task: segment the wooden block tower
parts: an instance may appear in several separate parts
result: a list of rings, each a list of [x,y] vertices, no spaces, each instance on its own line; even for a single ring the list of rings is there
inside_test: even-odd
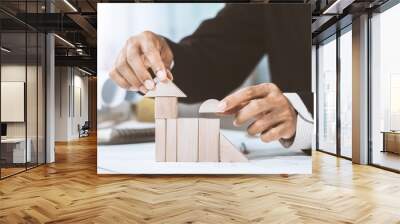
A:
[[[198,118],[178,118],[178,112],[177,97],[187,97],[172,81],[157,83],[156,88],[148,92],[144,97],[155,97],[155,133],[156,149],[155,158],[157,162],[248,162],[248,159],[238,150],[220,133],[220,119]],[[200,113],[211,113],[216,112],[216,106],[219,101],[215,100],[206,100],[200,108]]]
[[[161,162],[169,161],[173,162],[177,162],[177,124],[178,112],[177,97],[187,97],[173,82],[169,81],[167,82],[158,82],[155,89],[148,92],[144,97],[155,97],[155,123],[156,157],[156,161]]]

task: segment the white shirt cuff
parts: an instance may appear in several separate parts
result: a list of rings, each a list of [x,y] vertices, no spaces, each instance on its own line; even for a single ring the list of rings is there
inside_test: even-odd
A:
[[[310,149],[312,144],[313,124],[313,120],[312,115],[308,112],[307,108],[304,104],[300,97],[295,93],[283,93],[288,99],[298,114],[297,117],[296,131],[294,139],[289,140],[279,139],[282,146],[288,149],[300,150],[303,149]]]

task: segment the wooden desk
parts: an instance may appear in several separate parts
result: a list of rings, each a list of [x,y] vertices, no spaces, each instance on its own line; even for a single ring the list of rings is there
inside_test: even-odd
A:
[[[380,133],[384,134],[383,135],[383,148],[382,152],[390,152],[398,154],[400,154],[400,131],[384,131]]]

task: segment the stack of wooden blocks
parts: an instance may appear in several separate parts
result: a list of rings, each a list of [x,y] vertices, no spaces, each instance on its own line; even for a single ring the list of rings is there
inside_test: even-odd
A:
[[[155,121],[156,159],[157,162],[247,162],[248,160],[242,153],[233,146],[225,136],[220,133],[220,118],[178,118],[178,97],[187,97],[173,82],[169,81],[165,83],[161,82],[157,84],[155,90],[149,91],[145,97],[155,97]]]

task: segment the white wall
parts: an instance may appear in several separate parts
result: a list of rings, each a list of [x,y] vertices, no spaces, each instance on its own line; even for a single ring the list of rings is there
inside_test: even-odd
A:
[[[66,141],[68,138],[68,127],[67,122],[69,121],[65,118],[69,116],[68,111],[68,102],[69,98],[68,94],[69,78],[67,74],[69,69],[66,67],[56,67],[55,72],[55,141]]]
[[[15,89],[13,95],[20,94],[19,100],[15,99],[7,105],[4,105],[5,101],[2,101],[2,114],[9,113],[19,114],[19,117],[23,116],[19,121],[7,122],[7,137],[12,138],[16,137],[19,138],[27,136],[29,140],[32,158],[32,162],[36,162],[36,158],[39,159],[38,163],[43,163],[45,158],[44,154],[45,146],[45,125],[44,102],[45,98],[44,81],[44,74],[41,66],[36,66],[21,64],[3,64],[1,67],[1,76],[2,86],[8,82],[17,82],[26,86],[20,86],[19,90]],[[5,94],[12,94],[2,87],[2,99],[11,97]],[[17,88],[15,85],[10,88]],[[26,100],[24,94],[26,90]],[[20,104],[18,106],[12,104]],[[26,120],[24,115],[26,112]]]
[[[79,117],[81,122],[87,121],[88,119],[88,77],[86,76],[75,75],[75,86],[80,88],[81,89],[82,99],[81,97],[82,103],[82,116]]]
[[[8,64],[6,65],[2,65],[1,68],[1,81],[4,82],[22,82],[26,83],[26,73],[27,71],[30,75],[35,68],[36,67],[30,66],[25,67],[25,65],[12,64]],[[26,129],[25,131],[26,122],[24,121],[22,122],[7,122],[7,133],[8,137],[24,137]],[[29,122],[34,119],[30,116],[29,115],[28,120]],[[32,95],[28,91],[27,95],[29,98],[33,98],[29,96]],[[1,110],[7,110],[10,108],[1,108]],[[30,128],[33,125],[29,125]],[[31,101],[31,99],[28,100]],[[24,108],[21,109],[24,110]]]
[[[55,141],[67,141],[79,138],[78,125],[83,125],[88,119],[88,78],[84,76],[79,70],[69,67],[56,67],[56,75],[55,108],[55,130],[56,128],[55,137]]]

